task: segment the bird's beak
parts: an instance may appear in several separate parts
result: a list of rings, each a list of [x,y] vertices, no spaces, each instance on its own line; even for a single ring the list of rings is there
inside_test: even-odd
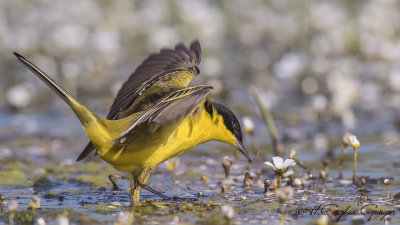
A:
[[[237,147],[240,152],[248,159],[249,163],[250,163],[254,160],[254,156],[253,158],[246,149],[241,142],[237,141]]]

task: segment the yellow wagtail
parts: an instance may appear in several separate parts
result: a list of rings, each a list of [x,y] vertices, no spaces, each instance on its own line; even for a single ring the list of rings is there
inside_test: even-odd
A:
[[[150,55],[136,70],[121,87],[110,109],[108,116],[104,118],[90,111],[38,67],[18,53],[14,53],[20,61],[63,99],[71,108],[79,119],[90,141],[77,159],[79,161],[95,150],[100,157],[118,170],[130,173],[132,177],[132,201],[139,201],[140,189],[141,187],[167,200],[169,198],[145,184],[152,170],[159,164],[184,152],[202,143],[214,140],[230,144],[234,146],[239,150],[251,161],[251,157],[243,145],[240,125],[235,115],[225,106],[212,102],[206,97],[212,87],[203,85],[187,87],[192,78],[200,72],[198,68],[202,57],[200,42],[194,41],[189,48],[182,44],[177,45],[174,49],[165,49],[156,54]]]

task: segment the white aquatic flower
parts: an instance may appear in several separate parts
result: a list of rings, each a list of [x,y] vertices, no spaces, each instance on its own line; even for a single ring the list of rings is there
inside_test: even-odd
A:
[[[296,162],[292,159],[287,159],[284,161],[281,157],[277,156],[276,157],[272,157],[273,163],[273,164],[270,162],[269,161],[265,162],[264,163],[270,167],[276,172],[274,173],[283,173],[287,171],[290,166],[295,166],[296,164]]]

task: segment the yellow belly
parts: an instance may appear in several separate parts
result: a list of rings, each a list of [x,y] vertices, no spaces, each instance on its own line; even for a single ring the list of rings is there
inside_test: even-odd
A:
[[[115,148],[116,146],[110,150],[105,154],[100,154],[103,159],[120,171],[132,171],[143,168],[153,168],[159,164],[169,159],[182,153],[191,148],[207,141],[209,141],[209,136],[204,134],[204,130],[198,129],[197,119],[189,118],[180,122],[165,126],[153,132],[146,130],[146,127],[140,127],[129,136],[126,145]]]
[[[185,118],[161,127],[152,132],[146,124],[135,128],[129,136],[124,144],[106,145],[100,147],[104,148],[98,152],[103,159],[120,171],[130,172],[133,171],[139,171],[144,168],[153,168],[159,164],[192,148],[200,144],[213,140],[219,141],[231,144],[234,143],[233,136],[225,135],[228,131],[222,126],[223,121],[222,117],[214,115],[213,119],[205,110],[200,110]]]

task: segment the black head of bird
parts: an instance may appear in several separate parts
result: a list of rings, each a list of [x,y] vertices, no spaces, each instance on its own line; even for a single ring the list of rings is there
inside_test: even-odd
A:
[[[237,118],[233,112],[231,110],[224,106],[220,104],[216,103],[212,103],[219,114],[222,116],[224,124],[226,128],[231,134],[235,139],[235,143],[234,145],[249,161],[250,162],[255,159],[248,153],[248,152],[244,146],[243,141],[243,137],[241,127],[239,122]]]

